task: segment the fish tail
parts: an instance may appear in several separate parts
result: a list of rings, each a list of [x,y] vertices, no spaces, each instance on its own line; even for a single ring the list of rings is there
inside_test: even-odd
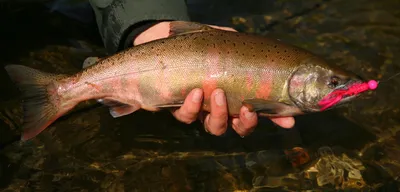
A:
[[[23,129],[21,137],[21,140],[26,141],[36,136],[45,129],[59,117],[65,113],[60,107],[61,99],[57,92],[56,84],[57,80],[64,77],[64,75],[56,75],[44,72],[21,65],[7,65],[5,68],[12,81],[18,86],[22,94],[24,115],[23,122]]]

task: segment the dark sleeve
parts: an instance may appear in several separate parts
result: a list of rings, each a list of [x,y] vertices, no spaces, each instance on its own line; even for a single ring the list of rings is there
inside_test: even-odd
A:
[[[188,21],[190,20],[188,14],[185,0],[89,0],[94,11],[99,31],[108,54],[112,54],[132,45],[132,39],[148,28],[161,21],[170,20],[177,20]]]

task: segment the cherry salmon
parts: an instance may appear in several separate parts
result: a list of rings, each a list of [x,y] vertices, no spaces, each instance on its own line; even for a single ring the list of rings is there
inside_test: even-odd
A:
[[[157,111],[162,109],[181,106],[188,93],[195,88],[201,88],[204,92],[203,111],[210,111],[209,99],[212,91],[218,88],[223,89],[226,95],[229,115],[238,116],[241,106],[246,105],[251,111],[255,111],[261,116],[293,116],[309,113],[318,112],[336,107],[354,99],[357,95],[353,94],[345,95],[324,109],[326,97],[335,91],[345,89],[353,85],[365,82],[359,76],[329,64],[323,59],[301,48],[287,44],[277,40],[251,34],[219,30],[198,23],[175,21],[170,24],[170,37],[138,45],[102,59],[78,72],[71,75],[47,73],[21,65],[9,65],[5,67],[10,77],[21,90],[24,100],[24,120],[22,140],[27,140],[34,137],[59,118],[67,113],[82,101],[95,99],[108,106],[113,117],[118,117],[130,114],[140,109],[151,111]]]

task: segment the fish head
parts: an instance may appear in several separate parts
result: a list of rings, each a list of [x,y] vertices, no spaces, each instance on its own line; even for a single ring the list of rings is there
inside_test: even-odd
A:
[[[304,112],[317,112],[322,111],[320,103],[321,100],[335,91],[340,90],[345,90],[357,83],[362,83],[363,79],[355,74],[337,67],[329,65],[324,60],[314,57],[304,61],[294,72],[288,82],[288,88],[290,99]],[[334,108],[347,103],[357,97],[358,94],[350,96],[343,96],[339,102],[328,108]]]

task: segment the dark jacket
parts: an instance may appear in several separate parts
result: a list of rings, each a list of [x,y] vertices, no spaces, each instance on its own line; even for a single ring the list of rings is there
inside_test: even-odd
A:
[[[90,0],[90,3],[94,11],[101,37],[102,35],[103,42],[108,54],[112,54],[132,45],[134,36],[135,37],[148,28],[161,21],[170,20],[179,20],[188,21],[190,20],[188,14],[185,0]]]

